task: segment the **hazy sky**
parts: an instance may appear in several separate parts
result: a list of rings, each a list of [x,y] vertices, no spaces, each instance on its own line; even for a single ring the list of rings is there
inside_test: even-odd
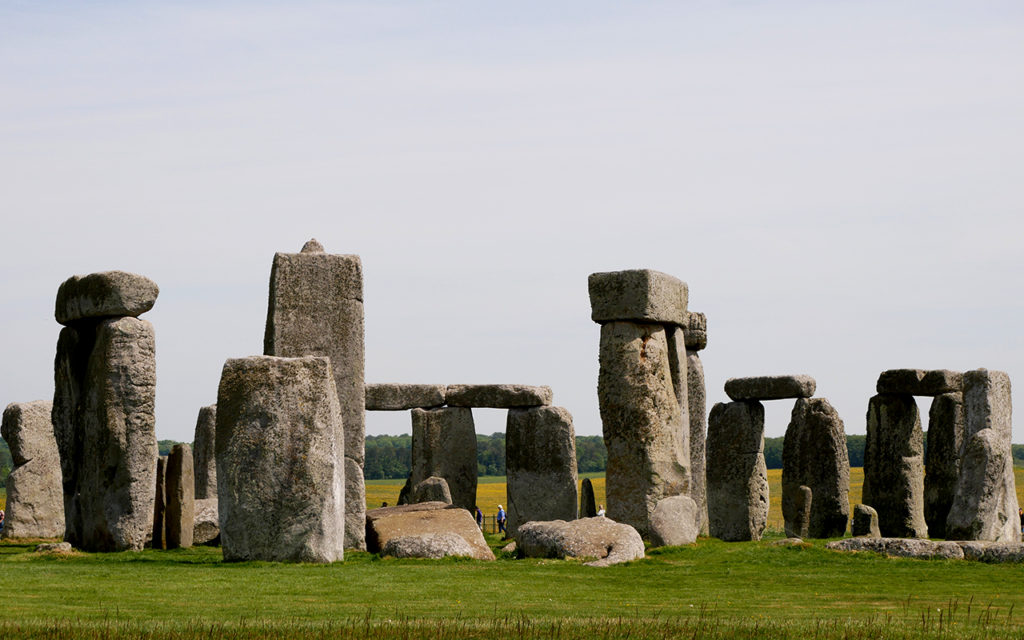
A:
[[[1018,2],[674,2],[670,3],[292,2],[0,2],[0,390],[2,403],[52,397],[56,287],[71,274],[119,268],[150,276],[162,291],[148,318],[157,328],[157,437],[191,440],[199,406],[213,403],[224,359],[261,353],[271,258],[316,236],[330,252],[360,254],[365,275],[367,381],[376,382],[514,382],[552,385],[556,403],[572,411],[578,434],[601,434],[596,393],[599,328],[589,320],[588,273],[629,268],[657,268],[689,282],[691,308],[708,314],[709,348],[703,352],[710,405],[724,398],[727,377],[807,372],[838,409],[849,433],[864,433],[866,408],[880,370],[902,367],[1005,370],[1024,389],[1024,220],[1024,5]],[[368,434],[409,432],[408,414],[369,414]],[[767,435],[783,435],[792,402],[769,406]],[[478,432],[504,431],[503,412],[477,411]]]

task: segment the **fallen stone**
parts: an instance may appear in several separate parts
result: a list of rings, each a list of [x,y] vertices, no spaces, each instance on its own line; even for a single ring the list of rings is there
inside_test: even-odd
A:
[[[195,477],[195,496],[196,500],[217,498],[216,464],[215,455],[216,405],[200,408],[195,429],[193,445],[193,465]]]
[[[672,276],[657,271],[637,269],[612,272],[593,273],[589,277],[588,282],[593,321],[599,323],[618,321],[673,324],[685,327],[688,301],[688,288],[686,283]]]
[[[62,536],[65,530],[64,506],[60,458],[51,419],[52,401],[35,401],[26,403],[11,403],[4,410],[0,434],[9,447],[13,466],[6,480],[6,514],[3,530],[3,538],[54,538]]]
[[[690,434],[689,445],[691,469],[691,484],[690,495],[698,505],[699,526],[701,535],[709,535],[706,489],[706,441],[707,423],[706,390],[703,365],[697,351],[687,349],[687,386]]]
[[[584,478],[581,483],[579,517],[582,518],[597,517],[597,509],[595,495],[592,482],[589,478]]]
[[[770,546],[781,547],[808,547],[813,546],[798,537],[790,537],[779,540],[772,541],[768,543]]]
[[[1024,544],[1018,543],[1003,543],[979,541],[957,541],[963,550],[965,559],[989,563],[1024,563]]]
[[[71,554],[74,551],[71,544],[67,542],[58,542],[56,543],[42,543],[37,545],[34,550],[37,553]]]
[[[452,504],[452,497],[447,483],[443,477],[431,476],[417,484],[413,489],[412,494],[411,503],[432,502],[443,502],[447,504]]]
[[[167,495],[166,488],[166,476],[168,456],[160,456],[157,461],[156,474],[156,487],[154,505],[154,520],[151,544],[153,549],[167,549],[166,524],[166,499]]]
[[[219,524],[218,498],[195,499],[194,515],[193,545],[215,545],[219,544],[220,529]]]
[[[166,484],[166,512],[165,510],[167,549],[188,548],[193,545],[194,514],[194,488],[195,482],[193,466],[193,457],[190,444],[175,444],[167,458]]]
[[[314,562],[331,562],[343,559],[345,516],[344,440],[340,405],[328,357],[283,358],[261,356],[226,360],[218,390],[216,448],[221,540],[225,561],[259,560]]]
[[[881,534],[879,530],[878,519],[878,514],[876,510],[868,505],[858,504],[854,508],[851,530],[852,535],[856,537],[865,537],[880,538]]]
[[[880,374],[876,386],[877,393],[905,394],[919,396],[935,396],[947,393],[961,392],[962,388],[962,374],[954,371],[942,370],[895,369],[884,371]]]
[[[813,396],[816,386],[815,380],[807,375],[786,375],[782,376],[771,376],[732,378],[725,382],[725,392],[731,400],[737,401],[754,400],[758,401],[794,398],[809,398]]]
[[[400,493],[399,504],[407,504],[411,501],[413,488],[421,482],[432,476],[444,478],[448,485],[453,505],[471,511],[476,505],[477,477],[477,439],[471,409],[465,408],[447,407],[438,409],[415,409],[411,410],[412,424],[412,443],[410,476]]]
[[[595,559],[586,566],[603,567],[644,558],[643,540],[633,527],[601,517],[569,521],[528,522],[518,528],[516,534],[517,553],[521,557],[544,558],[566,558]]]
[[[428,408],[439,407],[445,404],[446,385],[416,384],[367,384],[365,387],[366,411],[393,411],[408,410],[416,408]]]
[[[426,558],[437,559],[450,556],[474,557],[475,549],[462,537],[452,533],[427,533],[416,535],[401,536],[390,538],[381,551],[381,555],[399,558]]]
[[[478,385],[464,384],[460,385],[447,385],[445,395],[445,402],[451,407],[492,408],[519,408],[543,406],[551,405],[553,395],[550,387],[544,386],[511,385],[501,384],[488,385],[484,384]]]
[[[826,399],[822,398],[796,399],[785,436],[783,450],[782,495],[782,508],[787,534],[807,538],[825,538],[843,536],[849,522],[849,483],[850,469],[844,424],[837,412]],[[809,488],[810,496],[805,495],[804,487]]]
[[[506,461],[508,507],[507,514],[507,537],[512,537],[520,524],[531,521],[572,520],[577,517],[577,483],[578,479],[574,427],[571,414],[562,407],[539,407],[526,409],[510,409],[507,416],[505,453]]]
[[[726,541],[760,540],[766,526],[769,502],[769,489],[763,452],[764,406],[756,400],[742,402],[718,403],[713,407],[709,418],[707,448],[707,503],[710,535]]]
[[[930,537],[946,538],[946,522],[955,496],[957,483],[960,475],[961,459],[964,447],[964,413],[962,393],[946,393],[934,397],[930,406],[925,455],[924,499],[924,514]]]
[[[499,550],[504,553],[516,553],[517,547],[516,542],[513,540],[507,544],[503,547]]]
[[[73,276],[60,285],[57,295],[55,309],[55,317],[58,323],[65,325],[87,318],[136,317],[149,310],[154,306],[159,290],[155,282],[143,276],[121,271],[109,271],[80,276]]]
[[[928,537],[928,530],[924,515],[923,486],[923,438],[917,405],[912,396],[903,394],[880,394],[870,398],[867,419],[867,433],[864,457],[864,480],[862,492],[863,503],[875,508],[878,514],[880,531],[882,536],[924,538]]]
[[[467,510],[440,502],[429,502],[393,507],[386,507],[367,511],[366,520],[366,530],[367,550],[374,553],[379,553],[387,549],[391,539],[430,535],[454,535],[463,539],[470,549],[470,553],[464,554],[482,560],[493,560],[494,557],[472,515]]]
[[[699,351],[705,349],[707,345],[707,322],[705,313],[693,312],[687,312],[684,326],[685,338],[685,346],[688,351]]]
[[[695,501],[687,496],[675,496],[662,499],[657,505],[651,517],[650,537],[652,546],[680,546],[694,543],[699,535],[698,508]]]
[[[855,537],[826,543],[826,548],[831,550],[851,552],[870,551],[892,557],[916,558],[921,559],[964,559],[964,552],[956,542],[942,541],[933,541],[922,539]]]

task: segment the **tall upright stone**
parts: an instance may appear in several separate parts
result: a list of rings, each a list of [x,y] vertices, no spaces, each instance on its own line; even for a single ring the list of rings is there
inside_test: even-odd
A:
[[[345,548],[365,549],[365,491],[363,471],[365,447],[364,334],[363,283],[360,256],[327,254],[319,242],[310,239],[299,254],[276,253],[274,257],[270,280],[269,306],[264,345],[264,354],[285,357],[297,357],[309,355],[330,357],[343,416],[345,439],[346,518],[345,531]]]
[[[155,495],[153,528],[151,544],[153,549],[167,549],[166,522],[167,493],[166,488],[167,466],[168,456],[160,456],[157,461],[156,474],[156,488]]]
[[[157,455],[154,415],[155,385],[155,340],[152,325],[136,317],[153,306],[159,290],[151,280],[134,274],[116,271],[69,278],[58,289],[55,316],[65,327],[59,336],[55,364],[55,390],[52,419],[62,466],[65,512],[65,541],[89,551],[141,550],[152,533],[154,509],[154,483]]]
[[[697,505],[698,525],[701,535],[708,535],[706,484],[706,443],[707,421],[706,388],[703,364],[698,352],[707,346],[707,332],[706,317],[704,313],[688,312],[685,330],[685,337],[687,364],[687,385],[689,420],[689,444],[691,468],[691,488],[690,495]]]
[[[509,410],[506,431],[506,459],[508,504],[507,517],[507,536],[512,537],[519,525],[531,521],[574,520],[577,514],[577,467],[574,429],[571,415],[564,407],[541,407]]]
[[[216,447],[219,524],[225,561],[257,560],[315,562],[331,562],[343,559],[345,514],[344,439],[340,406],[329,359],[324,357],[283,358],[260,356],[226,361],[218,389]]]
[[[64,509],[60,460],[51,420],[52,404],[49,400],[23,403],[10,403],[4,411],[0,434],[9,447],[14,466],[6,480],[6,513],[3,532],[5,538],[52,538],[64,535]]]
[[[946,522],[955,496],[957,483],[959,479],[964,442],[964,413],[962,392],[939,394],[933,398],[929,412],[925,466],[924,489],[924,513],[930,537],[946,538]]]
[[[597,509],[594,489],[593,484],[590,478],[584,478],[581,483],[580,492],[580,497],[579,518],[597,517]]]
[[[195,499],[209,499],[217,497],[216,465],[215,454],[216,414],[216,404],[200,408],[195,429],[192,453],[195,479]]]
[[[867,415],[867,433],[864,458],[864,477],[862,502],[878,511],[880,533],[885,537],[928,538],[928,530],[924,515],[924,495],[923,436],[917,405],[912,395],[880,393],[870,399]]]
[[[840,537],[845,534],[849,520],[849,482],[850,468],[843,421],[825,398],[796,399],[783,446],[782,507],[787,535],[816,538]],[[802,514],[808,504],[810,508],[806,522],[806,531],[802,531],[804,525]],[[811,501],[805,494],[805,487],[811,491]]]
[[[195,515],[194,478],[193,454],[189,444],[175,444],[168,457],[166,473],[166,508],[165,512],[167,548],[187,548],[193,546],[193,532]]]
[[[955,495],[947,518],[946,536],[953,539],[1020,542],[1021,534],[1011,448],[1012,428],[1012,407],[1010,378],[1005,372],[980,369],[963,373],[963,395],[966,444]]]
[[[711,410],[708,422],[707,453],[707,498],[710,535],[726,541],[759,540],[766,526],[769,503],[769,490],[764,453],[764,407],[759,401],[739,401],[727,403],[717,403]]]
[[[436,409],[415,409],[411,410],[412,424],[412,443],[410,475],[400,493],[399,504],[411,503],[413,489],[420,483],[433,476],[444,478],[450,490],[453,505],[472,511],[476,505],[477,479],[477,445],[475,427],[471,409],[460,407],[447,407]]]

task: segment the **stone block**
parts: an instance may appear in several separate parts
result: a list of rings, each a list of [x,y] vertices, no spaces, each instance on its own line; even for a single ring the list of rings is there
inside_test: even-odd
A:
[[[892,557],[897,557],[921,559],[964,559],[964,553],[961,547],[955,542],[933,541],[922,539],[892,538],[856,537],[831,542],[826,544],[826,549],[849,552],[870,551]]]
[[[192,547],[194,534],[195,506],[194,490],[195,482],[192,450],[189,444],[175,444],[167,458],[166,477],[166,532],[168,549]]]
[[[707,447],[707,495],[709,530],[711,536],[727,541],[759,540],[766,526],[769,501],[769,488],[763,451],[764,443],[764,406],[756,401],[717,403],[709,415]]]
[[[685,346],[688,351],[699,351],[705,349],[707,345],[707,322],[705,313],[695,312],[688,312],[686,315],[686,321],[684,326],[685,336]]]
[[[794,404],[783,447],[782,508],[787,534],[803,538],[825,538],[845,535],[849,519],[849,483],[850,469],[844,424],[837,412],[825,398],[799,398]],[[804,494],[804,487],[808,487],[814,497],[810,502]],[[803,517],[807,518],[805,530]],[[803,514],[801,506],[807,511]]]
[[[698,505],[698,519],[701,535],[708,535],[706,488],[706,439],[707,423],[706,390],[703,365],[697,352],[687,349],[687,386],[689,421],[689,444],[691,471],[691,485],[690,496]]]
[[[521,557],[548,558],[595,558],[587,566],[603,567],[644,558],[644,543],[638,532],[631,526],[615,522],[609,518],[597,517],[568,521],[538,521],[526,523],[518,528],[516,535],[516,552]]]
[[[924,515],[924,494],[923,437],[917,405],[912,395],[905,394],[880,394],[870,398],[867,416],[867,433],[864,458],[864,481],[862,493],[862,502],[877,509],[881,536],[927,538],[928,530]]]
[[[54,538],[62,536],[65,530],[65,521],[60,458],[52,424],[52,401],[35,401],[24,403],[10,403],[4,411],[0,433],[9,448],[14,465],[6,479],[6,502],[3,538]]]
[[[56,298],[55,317],[58,323],[65,325],[87,318],[136,317],[149,310],[154,306],[159,290],[155,282],[141,275],[120,271],[109,271],[80,276],[73,276],[60,285]]]
[[[446,385],[420,384],[367,384],[365,387],[366,411],[395,411],[408,410],[416,408],[431,408],[443,406],[445,402]]]
[[[696,502],[687,496],[674,496],[660,500],[651,517],[650,537],[652,546],[677,546],[691,544],[696,541],[699,534],[698,508]]]
[[[507,384],[460,384],[446,386],[445,401],[448,406],[453,407],[486,408],[522,408],[542,406],[547,406],[551,404],[553,395],[550,387]]]
[[[937,395],[933,398],[930,409],[925,462],[924,493],[924,513],[930,537],[945,538],[946,521],[953,502],[960,473],[961,456],[964,448],[964,412],[962,394],[958,392]]]
[[[447,504],[452,504],[452,500],[450,490],[447,483],[444,478],[432,476],[417,484],[412,491],[411,503],[436,502],[443,502]]]
[[[879,521],[877,510],[867,505],[858,504],[854,508],[851,530],[852,535],[856,537],[864,537],[881,538],[878,521]]]
[[[437,546],[437,541],[422,540],[417,543],[401,540],[409,537],[442,536],[459,536],[471,550],[471,557],[481,560],[494,560],[494,556],[470,512],[462,508],[440,502],[428,502],[369,510],[366,514],[366,539],[368,552],[380,553],[387,549],[393,552],[400,548],[409,549],[414,546],[429,549]],[[459,545],[459,551],[464,549]]]
[[[507,537],[512,537],[519,525],[529,521],[574,520],[577,514],[577,469],[575,437],[571,413],[560,407],[538,407],[526,409],[509,409],[506,428],[506,461],[508,508],[507,515]]]
[[[578,517],[582,518],[597,517],[597,512],[596,500],[592,482],[589,478],[584,478],[581,483],[580,492],[580,505]]]
[[[218,545],[220,536],[218,502],[217,498],[195,499],[194,514],[193,539],[193,545]]]
[[[876,386],[877,393],[884,393],[905,394],[919,396],[935,396],[947,393],[961,392],[962,388],[962,373],[944,370],[895,369],[885,371],[880,374]]]
[[[963,550],[965,559],[989,563],[1024,563],[1024,544],[1018,543],[1001,543],[978,541],[957,541]]]
[[[593,321],[599,323],[618,321],[671,324],[685,326],[687,314],[688,292],[687,284],[674,277],[657,271],[640,269],[590,274],[588,282]]]
[[[215,447],[216,421],[216,405],[200,408],[194,433],[193,448],[193,464],[195,479],[195,500],[217,498]]]
[[[477,475],[477,460],[476,435],[471,408],[447,407],[436,409],[415,409],[411,410],[412,424],[412,443],[410,475],[400,494],[399,504],[408,504],[412,498],[412,491],[415,486],[432,476],[444,478],[450,490],[453,505],[471,511],[476,505]]]
[[[751,400],[758,401],[793,398],[809,398],[813,396],[816,386],[816,382],[810,375],[785,375],[781,376],[770,376],[735,378],[727,380],[725,384],[725,392],[732,401],[742,401]]]

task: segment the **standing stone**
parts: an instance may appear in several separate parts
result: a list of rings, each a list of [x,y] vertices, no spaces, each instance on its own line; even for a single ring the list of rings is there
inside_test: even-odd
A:
[[[706,490],[706,439],[707,423],[706,390],[703,365],[697,351],[687,349],[687,383],[690,435],[689,442],[691,469],[691,488],[690,495],[697,505],[698,527],[702,535],[708,535],[708,514]]]
[[[195,513],[194,488],[195,484],[192,449],[188,444],[175,444],[168,458],[166,476],[166,532],[168,549],[192,547]]]
[[[432,476],[419,483],[413,488],[410,503],[415,504],[429,502],[442,502],[448,504],[452,503],[451,492],[445,479],[440,477]]]
[[[825,538],[845,535],[849,519],[849,484],[850,468],[844,426],[837,412],[825,398],[801,399],[795,402],[783,444],[782,508],[787,535],[804,538]],[[807,529],[801,533],[796,532],[804,527],[800,517],[802,503],[808,511]],[[802,486],[809,487],[814,501],[806,500]]]
[[[365,549],[365,490],[363,476],[365,444],[364,329],[363,285],[361,262],[359,256],[326,254],[318,241],[310,240],[299,254],[276,253],[274,257],[270,280],[269,306],[264,345],[264,354],[284,357],[325,356],[330,358],[344,422],[346,500],[345,548]]]
[[[579,518],[597,517],[597,512],[595,495],[592,481],[588,478],[584,478],[581,483],[580,494],[580,499]]]
[[[766,526],[769,501],[769,488],[763,451],[764,443],[764,406],[756,400],[715,404],[709,416],[707,447],[707,499],[710,535],[726,541],[759,540]]]
[[[193,465],[195,476],[195,499],[208,499],[217,497],[216,463],[215,456],[216,405],[211,405],[200,409],[195,429],[193,445]]]
[[[167,456],[160,456],[157,461],[156,474],[156,486],[154,506],[154,520],[151,544],[153,549],[167,549],[166,524],[166,499],[167,495],[166,488]]]
[[[878,394],[870,399],[867,417],[867,432],[864,459],[863,503],[875,508],[879,516],[879,526],[882,537],[928,538],[928,528],[924,517],[923,484],[923,436],[917,406],[913,396],[902,394]]]
[[[960,475],[961,457],[964,446],[964,413],[962,392],[940,394],[933,398],[930,409],[925,462],[924,493],[924,513],[929,533],[932,537],[945,538],[947,518],[955,496],[957,483]]]
[[[26,403],[11,403],[4,412],[0,434],[9,447],[14,467],[6,479],[6,517],[4,523],[3,538],[56,538],[64,534],[64,511],[60,460],[51,420],[52,406],[51,401],[35,401]]]
[[[345,514],[344,439],[340,406],[329,359],[324,357],[283,358],[261,356],[226,360],[218,390],[216,444],[219,519],[223,552],[225,561],[258,560],[314,562],[331,562],[343,559]]]
[[[802,538],[810,537],[811,510],[813,503],[813,493],[810,487],[801,484],[790,498],[791,517],[785,521],[785,530],[787,537]]]
[[[194,512],[193,545],[219,545],[219,537],[220,533],[219,526],[218,499],[214,498],[207,499],[196,499]]]
[[[399,504],[411,504],[413,489],[421,482],[432,476],[444,478],[448,484],[453,505],[472,511],[476,505],[477,477],[477,441],[471,408],[447,407],[436,409],[415,409],[411,410],[412,422],[412,444],[410,476],[400,493]]]
[[[518,526],[530,521],[573,520],[577,514],[577,467],[574,429],[571,414],[562,407],[539,407],[527,409],[509,409],[506,430],[506,459],[508,504],[507,519],[507,537],[512,537]]]
[[[946,536],[955,539],[1006,542],[1021,542],[1021,536],[1011,448],[1012,422],[1011,386],[1009,376],[1004,372],[980,369],[963,373],[965,433],[967,440],[955,496],[947,520]]]
[[[858,504],[854,508],[853,520],[851,526],[851,532],[854,537],[864,537],[881,538],[878,522],[878,515],[877,511],[868,505]]]
[[[650,536],[652,546],[679,546],[695,542],[699,533],[697,518],[697,505],[689,496],[673,496],[660,501],[652,514]]]

